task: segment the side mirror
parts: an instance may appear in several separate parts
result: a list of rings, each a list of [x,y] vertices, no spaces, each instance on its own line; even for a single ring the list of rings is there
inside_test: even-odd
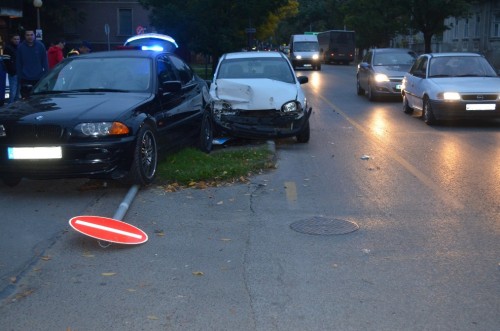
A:
[[[182,85],[180,81],[164,81],[166,82],[162,82],[161,86],[164,92],[176,93],[181,91],[182,89]]]
[[[298,76],[297,79],[300,84],[303,84],[308,83],[308,77],[306,76]]]

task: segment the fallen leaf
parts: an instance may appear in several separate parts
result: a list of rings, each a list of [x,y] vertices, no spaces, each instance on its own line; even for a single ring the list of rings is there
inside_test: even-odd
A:
[[[219,240],[226,242],[228,242],[232,240],[233,239],[226,238],[222,238]]]
[[[10,277],[10,282],[12,283],[16,283],[17,279],[17,277],[13,276],[14,277]]]
[[[104,272],[106,273],[101,273],[102,276],[107,276],[107,277],[116,275],[116,273],[114,272]]]
[[[223,201],[219,201],[218,203],[217,201],[217,205],[222,205],[223,203]]]
[[[163,230],[156,230],[153,232],[157,235],[155,236],[158,236],[162,237],[160,236],[165,236],[165,234]]]
[[[84,251],[82,255],[82,256],[88,258],[92,258],[96,256],[92,254],[88,251]]]
[[[193,275],[198,276],[203,276],[204,274],[204,273],[200,271],[196,271],[192,273]]]
[[[150,320],[158,320],[158,317],[153,315],[149,315],[146,317]]]
[[[41,258],[42,260],[47,261],[51,260],[51,256],[47,255],[48,256],[42,256]]]

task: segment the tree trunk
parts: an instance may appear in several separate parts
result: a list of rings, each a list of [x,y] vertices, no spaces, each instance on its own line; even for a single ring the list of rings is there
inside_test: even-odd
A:
[[[427,53],[431,53],[432,51],[432,47],[431,43],[433,34],[434,33],[424,32],[424,52]]]

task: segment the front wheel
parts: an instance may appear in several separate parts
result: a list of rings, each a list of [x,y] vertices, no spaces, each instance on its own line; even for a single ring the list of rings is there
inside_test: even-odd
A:
[[[144,124],[140,129],[137,135],[136,145],[135,145],[132,165],[129,174],[129,178],[132,184],[143,185],[147,185],[152,183],[156,174],[158,159],[157,143],[155,131],[148,124]]]
[[[356,85],[357,95],[361,96],[365,95],[365,90],[361,87],[359,79],[359,78],[358,76],[356,83]]]
[[[422,113],[422,117],[424,122],[428,125],[433,125],[437,122],[432,109],[430,102],[428,98],[427,97],[424,101],[424,105]]]
[[[376,101],[377,97],[376,93],[373,89],[372,85],[370,83],[368,86],[368,99],[371,101]]]
[[[403,95],[403,109],[404,113],[408,114],[412,114],[413,112],[413,108],[410,107],[406,95]]]
[[[297,142],[302,143],[307,143],[310,139],[310,127],[309,122],[308,120],[303,129],[300,133],[296,135]]]
[[[200,150],[206,153],[210,153],[213,147],[213,137],[214,133],[213,124],[210,113],[210,111],[205,111],[203,116],[200,134],[199,141],[199,146]]]

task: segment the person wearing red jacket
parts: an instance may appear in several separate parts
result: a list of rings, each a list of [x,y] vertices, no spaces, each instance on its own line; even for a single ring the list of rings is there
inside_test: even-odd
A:
[[[65,41],[61,39],[59,39],[56,43],[49,48],[47,52],[48,62],[49,69],[51,69],[60,62],[64,59],[63,50],[65,46]]]

